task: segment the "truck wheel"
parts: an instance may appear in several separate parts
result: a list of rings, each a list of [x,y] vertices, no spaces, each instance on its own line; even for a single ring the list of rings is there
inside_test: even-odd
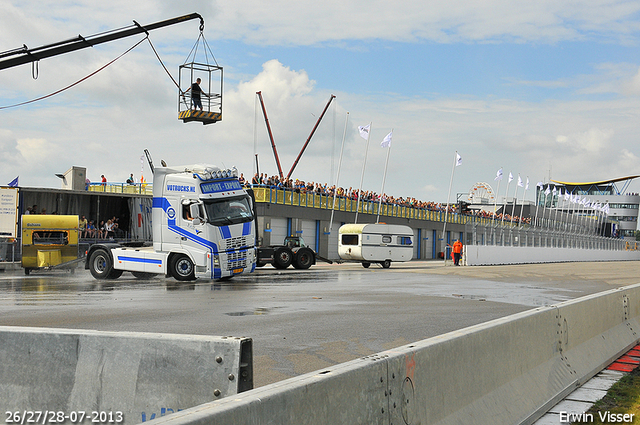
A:
[[[194,265],[190,258],[187,255],[181,254],[174,257],[173,258],[170,265],[170,270],[171,274],[176,280],[183,281],[195,280],[195,272]]]
[[[108,274],[107,279],[116,279],[120,277],[123,274],[123,270],[117,269],[112,269],[110,273]]]
[[[31,271],[31,269],[29,268],[24,268],[24,271],[25,275],[29,275]]]
[[[113,265],[110,254],[104,249],[96,249],[91,255],[89,261],[89,265],[90,271],[93,277],[97,279],[105,279],[112,278],[111,274],[113,270]]]
[[[362,262],[362,266],[365,268],[369,268],[371,263],[369,262]]]
[[[293,255],[292,251],[287,247],[280,247],[275,250],[274,255],[274,267],[278,269],[286,269],[292,263]]]
[[[391,260],[387,260],[389,259],[385,260],[381,263],[382,267],[386,269],[387,268],[389,268],[391,264]]]
[[[295,254],[294,261],[293,259],[293,264],[296,269],[308,269],[312,265],[314,256],[313,252],[310,249],[302,247]]]

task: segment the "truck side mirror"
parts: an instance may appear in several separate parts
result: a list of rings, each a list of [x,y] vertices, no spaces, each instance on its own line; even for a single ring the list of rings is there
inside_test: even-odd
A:
[[[193,219],[193,223],[194,225],[198,225],[202,223],[203,219],[200,215],[200,210],[199,205],[198,203],[194,203],[190,205],[190,212],[191,216]]]

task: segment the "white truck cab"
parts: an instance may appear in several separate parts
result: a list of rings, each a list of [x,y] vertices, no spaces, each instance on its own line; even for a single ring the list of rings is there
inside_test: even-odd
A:
[[[196,278],[220,279],[255,270],[256,259],[254,214],[251,199],[238,180],[236,170],[222,170],[217,167],[208,165],[194,165],[173,167],[154,167],[152,222],[153,246],[144,248],[125,247],[118,244],[94,244],[88,253],[86,266],[96,278],[117,278],[125,271],[131,271],[136,277],[143,277],[151,273],[171,276],[179,280],[192,280]]]

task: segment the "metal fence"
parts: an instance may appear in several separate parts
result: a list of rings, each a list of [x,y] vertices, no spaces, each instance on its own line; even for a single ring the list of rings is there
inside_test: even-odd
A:
[[[536,227],[530,225],[518,227],[519,226],[481,225],[473,220],[464,227],[468,245],[525,247],[543,247],[612,250],[638,250],[639,246],[638,242],[633,242],[618,238],[605,237],[597,234],[579,233],[573,233],[565,231]]]
[[[6,240],[0,241],[0,262],[20,262],[22,257],[21,256],[21,244],[19,240],[16,239],[12,240]]]

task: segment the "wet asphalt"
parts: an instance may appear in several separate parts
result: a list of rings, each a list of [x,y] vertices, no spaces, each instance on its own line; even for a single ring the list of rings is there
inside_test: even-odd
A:
[[[88,271],[80,268],[74,271],[37,271],[26,277],[21,270],[0,272],[0,325],[227,336],[244,336],[253,338],[254,370],[254,386],[257,387],[399,346],[541,306],[553,304],[621,286],[640,283],[640,262],[542,264],[538,265],[463,267],[444,266],[441,261],[414,261],[407,263],[394,263],[389,270],[374,266],[366,269],[357,264],[318,264],[305,271],[291,269],[280,271],[267,266],[247,275],[242,275],[223,281],[198,280],[192,283],[182,283],[163,277],[140,280],[125,272],[118,280],[95,280]]]

